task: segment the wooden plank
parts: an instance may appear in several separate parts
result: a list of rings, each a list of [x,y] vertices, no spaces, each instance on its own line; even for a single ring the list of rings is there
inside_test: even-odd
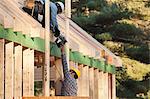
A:
[[[95,99],[98,99],[98,85],[99,87],[98,80],[98,75],[99,77],[98,73],[99,71],[100,70],[96,69],[94,71],[94,93]]]
[[[109,99],[112,99],[112,75],[110,74],[108,74],[108,95]]]
[[[115,74],[113,74],[112,77],[112,99],[116,99],[116,81]]]
[[[4,28],[13,28],[14,24],[13,19],[13,17],[7,14],[5,14],[4,19]]]
[[[104,84],[103,77],[103,72],[101,71],[100,70],[99,74],[98,78],[99,76],[98,83],[98,99],[102,99],[105,98],[103,92],[104,94],[104,87],[103,82]]]
[[[55,62],[56,76],[55,80],[56,86],[56,95],[61,95],[61,90],[62,84],[60,80],[62,80],[63,76],[62,67],[61,59],[57,59]]]
[[[4,25],[4,16],[1,12],[0,15],[0,24]]]
[[[29,65],[30,67],[29,61],[29,57],[30,49],[25,49],[23,52],[23,96],[29,96],[30,94],[28,93],[30,92],[29,89],[30,91],[29,87],[30,89],[29,83],[30,85],[29,76]]]
[[[49,44],[50,36],[50,18],[49,20],[50,16],[49,12],[50,14],[49,3],[50,3],[49,0],[46,0],[45,3],[45,61],[44,68],[43,67],[44,71],[43,88],[43,95],[45,96],[49,96],[49,90],[50,80],[49,78],[50,74],[50,70],[49,72],[50,66],[49,68],[50,64],[50,42]]]
[[[90,95],[90,99],[96,99],[94,96],[94,68],[89,68],[89,77],[90,81],[89,79],[90,84],[89,82],[89,87],[90,93],[89,91]]]
[[[21,32],[23,28],[23,22],[22,24],[21,20],[17,19],[17,17],[15,17],[14,20],[14,26],[13,30],[17,32],[19,32],[17,31]]]
[[[5,99],[13,99],[13,85],[14,77],[13,79],[14,71],[14,60],[13,55],[14,43],[12,42],[5,44]]]
[[[30,81],[29,86],[30,86],[29,89],[29,94],[30,96],[34,96],[34,50],[30,50],[30,52],[28,56],[29,62],[29,83]]]
[[[15,57],[15,64],[14,69],[15,67],[14,72],[14,98],[16,99],[20,99],[22,96],[22,46],[19,45],[15,47],[15,55],[14,53]]]
[[[5,12],[1,6],[0,11],[1,13],[0,18],[0,22],[4,27],[5,28],[13,28],[13,17],[9,15],[6,11]]]
[[[4,39],[0,39],[0,99],[4,99]]]
[[[75,97],[71,96],[52,96],[50,97],[23,97],[23,99],[89,99],[89,97],[77,97],[73,96]]]
[[[77,96],[82,96],[82,72],[83,74],[82,69],[83,66],[81,65],[79,65],[78,68],[81,74],[81,75],[77,80],[78,89]]]
[[[82,81],[82,96],[89,96],[89,76],[88,71],[89,67],[87,66],[83,66],[82,71],[82,76],[81,74],[82,79],[81,77]]]
[[[108,99],[108,73],[104,73],[104,84],[103,82],[104,86],[103,84],[104,88],[104,93],[105,99]]]

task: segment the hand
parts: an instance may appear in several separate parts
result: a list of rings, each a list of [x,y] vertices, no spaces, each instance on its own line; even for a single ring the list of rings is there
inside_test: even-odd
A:
[[[63,44],[60,48],[63,55],[65,52],[65,48]]]

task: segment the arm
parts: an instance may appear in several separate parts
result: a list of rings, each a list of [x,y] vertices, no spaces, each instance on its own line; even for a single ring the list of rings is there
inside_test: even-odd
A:
[[[57,6],[53,3],[51,1],[50,5],[51,17],[50,15],[51,19],[50,17],[51,21],[50,25],[52,30],[55,34],[54,34],[57,38],[59,36],[60,32],[58,25],[57,18],[57,10],[58,12]]]
[[[67,62],[65,52],[64,46],[62,46],[61,49],[61,55],[62,59],[63,71],[65,78],[69,73],[69,71]]]

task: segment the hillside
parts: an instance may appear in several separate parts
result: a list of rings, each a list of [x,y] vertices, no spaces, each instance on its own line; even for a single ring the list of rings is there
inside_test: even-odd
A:
[[[73,0],[72,5],[73,3],[72,10],[72,20],[74,21],[95,38],[100,42],[102,43],[117,55],[121,57],[123,61],[123,67],[117,69],[117,97],[120,98],[135,98],[139,97],[143,98],[150,97],[150,42],[150,0]]]

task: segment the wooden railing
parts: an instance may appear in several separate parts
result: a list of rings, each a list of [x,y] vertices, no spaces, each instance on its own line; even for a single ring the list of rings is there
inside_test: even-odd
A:
[[[53,96],[51,97],[24,97],[21,99],[89,99],[89,97],[78,97],[64,96]]]

